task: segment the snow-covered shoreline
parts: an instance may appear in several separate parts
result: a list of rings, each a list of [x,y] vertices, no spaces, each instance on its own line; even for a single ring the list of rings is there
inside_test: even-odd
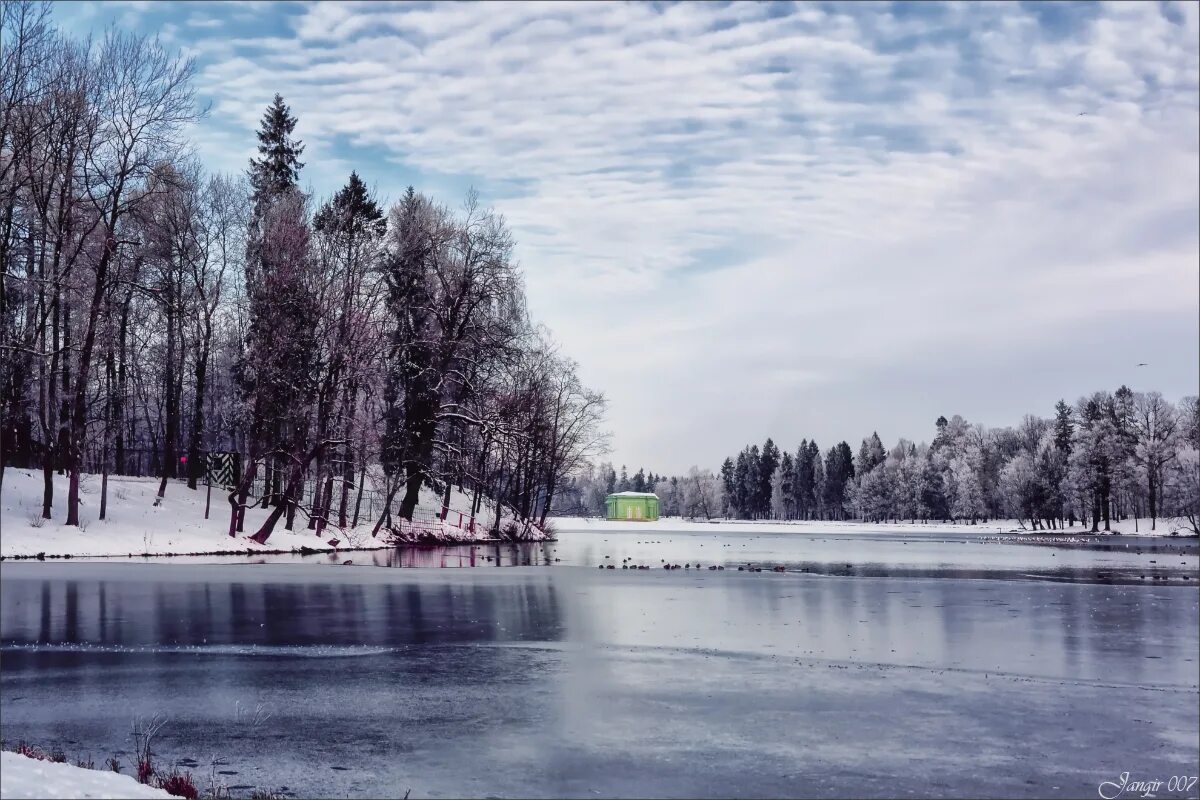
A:
[[[394,539],[371,535],[372,521],[353,528],[326,528],[320,537],[304,527],[289,532],[279,525],[264,546],[249,539],[268,512],[258,507],[247,509],[246,532],[233,537],[227,535],[228,507],[223,493],[214,492],[209,520],[204,519],[205,492],[189,490],[183,483],[171,482],[164,499],[156,505],[157,479],[110,476],[107,520],[98,520],[99,477],[86,475],[81,488],[81,527],[66,527],[56,504],[53,520],[40,518],[43,480],[39,471],[8,468],[0,496],[0,558],[74,558],[206,555],[257,555],[375,550],[396,546]],[[709,532],[719,525],[723,532],[842,534],[1018,534],[1026,536],[1091,535],[1088,526],[1078,525],[1065,530],[1033,532],[1013,520],[993,520],[986,523],[870,523],[855,521],[780,521],[714,520],[710,522],[672,518],[638,522],[562,517],[553,519],[554,527],[563,532]],[[408,544],[467,544],[494,541],[482,527],[471,531],[449,524],[436,523],[418,534],[425,539]],[[1113,533],[1144,536],[1170,536],[1172,526],[1161,518],[1152,532],[1149,520],[1139,520],[1135,531],[1132,519],[1113,523]],[[451,501],[453,519],[470,506],[470,497],[454,492]],[[440,507],[440,498],[427,491],[422,495],[420,508],[430,511]],[[66,477],[54,476],[56,503],[66,496]]]
[[[7,468],[0,494],[0,558],[71,558],[204,555],[256,555],[386,549],[397,544],[389,535],[371,536],[375,520],[363,521],[356,527],[327,527],[319,537],[302,525],[288,532],[280,522],[264,545],[249,539],[269,512],[257,506],[246,510],[245,531],[231,538],[228,534],[229,507],[224,492],[213,491],[209,520],[204,518],[205,490],[191,491],[183,482],[171,482],[162,501],[156,505],[158,479],[109,476],[107,519],[98,520],[100,477],[86,474],[81,484],[81,526],[75,527],[63,525],[61,507],[67,492],[66,476],[54,475],[54,511],[52,520],[41,519],[43,477],[39,471]],[[454,525],[434,522],[419,533],[430,543],[448,544],[492,541],[488,532],[481,526],[470,532]],[[440,497],[424,489],[419,507],[431,516],[440,506]],[[454,491],[449,505],[456,521],[459,511],[470,508],[470,497]]]
[[[20,800],[42,798],[137,798],[158,799],[175,797],[164,790],[139,783],[130,775],[31,758],[14,752],[4,751],[0,753],[0,796],[6,800]]]
[[[629,521],[582,517],[554,517],[555,527],[561,531],[596,532],[635,532],[642,531],[703,533],[719,525],[722,531],[751,533],[896,534],[978,534],[982,535],[1015,534],[1025,536],[1096,536],[1119,535],[1178,538],[1195,535],[1184,529],[1173,535],[1171,531],[1179,529],[1160,517],[1152,531],[1150,519],[1138,519],[1136,527],[1133,519],[1111,522],[1111,530],[1092,533],[1089,525],[1079,523],[1064,529],[1034,531],[1013,519],[993,520],[973,524],[962,522],[887,522],[792,520],[733,520],[727,519],[695,520],[672,517],[649,521]]]

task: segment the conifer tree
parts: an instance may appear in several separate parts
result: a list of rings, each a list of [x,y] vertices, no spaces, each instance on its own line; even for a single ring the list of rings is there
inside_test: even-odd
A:
[[[774,443],[772,439],[768,437],[759,456],[759,481],[756,500],[757,512],[765,516],[771,514],[772,480],[775,472],[779,465],[780,453],[779,449]]]
[[[265,205],[297,186],[300,169],[305,165],[298,160],[305,148],[301,141],[291,137],[297,122],[281,95],[277,94],[263,116],[257,133],[259,158],[250,160],[249,176],[256,219],[261,217]]]
[[[1054,433],[1055,445],[1063,454],[1064,458],[1070,455],[1074,430],[1072,408],[1061,399],[1055,405],[1056,415],[1054,426]]]
[[[801,519],[807,519],[812,506],[813,473],[812,468],[812,460],[808,447],[808,442],[805,438],[799,446],[795,459],[794,476],[792,488],[794,513]]]

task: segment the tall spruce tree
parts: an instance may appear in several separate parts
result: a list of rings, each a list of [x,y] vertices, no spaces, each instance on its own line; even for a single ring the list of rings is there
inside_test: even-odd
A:
[[[779,464],[780,452],[772,439],[768,437],[762,448],[759,458],[759,479],[756,502],[757,512],[767,517],[771,512],[772,478]]]
[[[257,133],[259,158],[250,160],[249,178],[251,186],[255,217],[260,218],[265,205],[297,185],[300,170],[305,165],[298,160],[305,148],[301,141],[292,137],[297,121],[280,94],[275,94],[273,101],[264,114]]]
[[[754,518],[761,510],[761,494],[762,490],[761,467],[761,459],[758,445],[751,445],[746,452],[746,470],[744,488],[745,504],[744,509],[747,517]]]
[[[278,94],[263,116],[258,133],[260,159],[251,159],[248,171],[253,205],[245,257],[246,291],[249,302],[249,325],[243,352],[236,369],[239,388],[250,412],[249,433],[251,456],[236,496],[230,495],[232,512],[230,534],[242,529],[245,501],[260,459],[266,459],[268,490],[279,509],[288,503],[290,526],[296,498],[281,490],[284,459],[268,457],[269,452],[284,450],[298,453],[306,447],[308,430],[303,408],[315,389],[313,379],[317,355],[315,328],[318,302],[309,279],[311,266],[310,233],[304,196],[297,187],[303,145],[290,137],[297,122]],[[255,536],[265,541],[279,515],[274,513]]]
[[[736,489],[736,482],[734,462],[732,458],[727,457],[722,464],[720,472],[720,478],[724,491],[725,512],[728,516],[734,507],[734,500]]]
[[[784,451],[781,457],[779,466],[781,499],[784,518],[789,519],[793,518],[795,514],[795,482],[796,474],[795,463],[790,452]]]
[[[812,509],[814,477],[812,460],[807,439],[803,439],[799,447],[795,459],[795,476],[793,482],[793,497],[794,511],[799,518],[804,519],[808,518]]]
[[[1054,433],[1055,445],[1065,456],[1070,454],[1072,443],[1072,439],[1074,432],[1073,409],[1060,398],[1055,407],[1056,415],[1053,427]]]
[[[747,477],[749,472],[748,457],[748,449],[743,449],[738,455],[734,471],[734,482],[731,500],[736,517],[748,517],[746,487],[748,483]]]

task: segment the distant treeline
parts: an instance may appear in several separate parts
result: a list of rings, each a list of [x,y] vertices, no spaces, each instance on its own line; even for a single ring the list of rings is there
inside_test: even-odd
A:
[[[1114,393],[1102,391],[1081,398],[1073,406],[1060,400],[1049,419],[1027,414],[1017,427],[987,428],[956,415],[936,419],[934,440],[928,444],[901,439],[888,450],[875,432],[863,439],[856,453],[845,440],[823,451],[816,441],[804,439],[794,452],[782,450],[769,438],[725,459],[717,475],[693,468],[685,477],[644,476],[642,469],[627,484],[636,491],[638,482],[659,495],[663,515],[720,516],[744,519],[889,520],[983,520],[1012,517],[1036,530],[1084,522],[1094,530],[1109,530],[1113,521],[1131,517],[1174,518],[1196,532],[1200,510],[1200,401],[1189,395],[1174,405],[1157,392],[1134,392],[1124,385]],[[583,510],[599,512],[604,491],[626,486],[624,472],[615,480],[611,465],[603,464],[574,480],[563,497],[576,498]]]

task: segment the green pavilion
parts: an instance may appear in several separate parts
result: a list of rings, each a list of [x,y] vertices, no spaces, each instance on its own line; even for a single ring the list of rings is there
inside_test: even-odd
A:
[[[653,493],[626,491],[609,494],[606,499],[607,519],[612,520],[631,520],[638,521],[657,520],[659,515],[659,498]]]

